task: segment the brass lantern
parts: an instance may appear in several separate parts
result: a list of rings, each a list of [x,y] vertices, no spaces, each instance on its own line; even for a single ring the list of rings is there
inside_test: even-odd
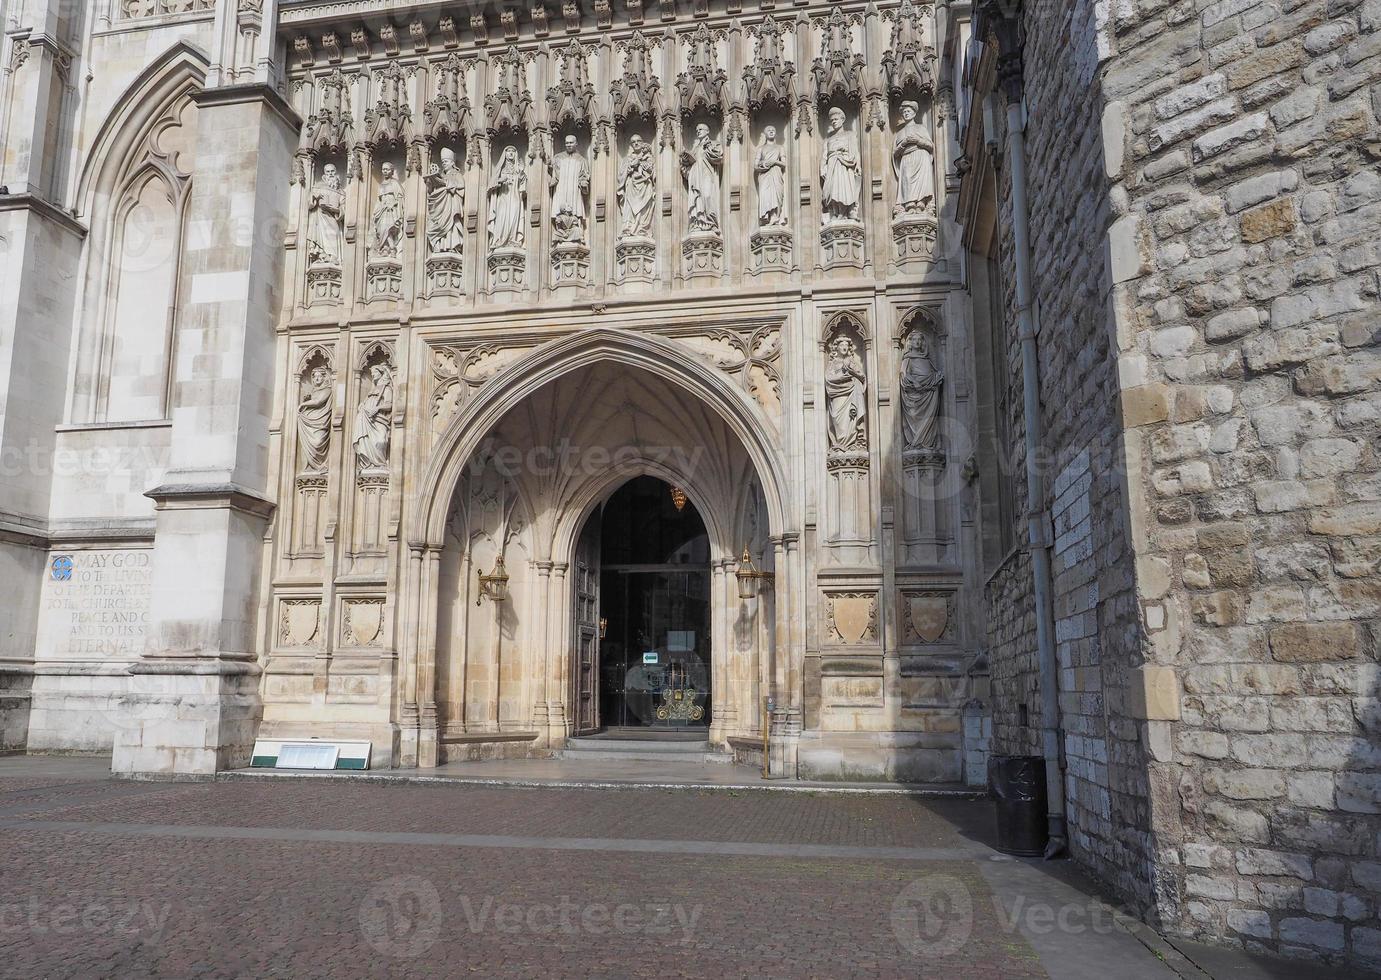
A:
[[[493,569],[487,576],[483,571],[478,571],[479,590],[476,605],[480,605],[483,599],[488,598],[493,602],[498,603],[505,601],[508,597],[508,588],[509,576],[506,570],[502,554],[496,557]]]
[[[754,564],[749,550],[746,545],[739,561],[736,572],[739,598],[746,600],[756,598],[760,591],[759,582],[775,579],[774,572],[759,570]]]

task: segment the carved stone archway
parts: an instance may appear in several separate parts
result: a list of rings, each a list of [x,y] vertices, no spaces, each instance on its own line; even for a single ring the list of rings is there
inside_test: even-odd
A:
[[[525,586],[534,593],[509,598],[537,627],[522,640],[525,654],[546,666],[523,665],[532,681],[516,694],[495,693],[499,702],[510,706],[508,718],[484,717],[482,734],[510,737],[514,729],[530,729],[536,744],[558,748],[570,730],[564,707],[573,602],[567,573],[581,528],[596,504],[633,475],[653,475],[684,488],[707,519],[712,542],[713,587],[719,607],[713,627],[725,647],[738,603],[733,575],[735,553],[745,542],[738,524],[746,484],[761,496],[760,559],[778,570],[775,586],[752,611],[778,635],[788,635],[794,589],[784,548],[797,537],[786,529],[796,515],[775,428],[741,389],[706,362],[663,338],[597,327],[544,345],[483,384],[444,430],[410,505],[414,517],[408,524],[410,556],[400,610],[406,621],[400,667],[403,694],[399,711],[403,764],[434,765],[442,754],[438,718],[448,715],[451,702],[438,703],[438,639],[438,604],[444,600],[440,584],[473,575],[474,569],[443,574],[442,560],[452,499],[495,443],[517,447],[550,446],[569,426],[601,439],[615,427],[605,422],[575,419],[570,405],[599,405],[598,411],[615,412],[627,393],[609,394],[618,383],[642,385],[644,406],[657,390],[682,410],[663,419],[635,412],[646,430],[627,442],[632,447],[668,439],[679,429],[683,446],[734,445],[724,460],[709,459],[699,468],[632,451],[612,471],[546,481],[523,472],[512,492],[526,500],[543,500],[522,543],[532,569]],[[763,643],[774,657],[752,678],[785,704],[798,700],[786,690],[800,670],[788,668],[789,643]],[[556,390],[587,375],[601,396],[547,405]],[[736,719],[745,730],[761,723],[754,717]],[[442,652],[443,663],[456,655],[453,648]],[[548,429],[531,428],[539,415]],[[745,715],[753,707],[742,698]],[[521,702],[520,718],[511,708]]]

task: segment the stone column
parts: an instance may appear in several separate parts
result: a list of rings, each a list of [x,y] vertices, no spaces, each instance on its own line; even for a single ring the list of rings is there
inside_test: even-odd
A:
[[[177,363],[174,367],[173,431],[169,466],[163,485],[148,492],[157,509],[151,615],[144,656],[131,670],[138,725],[121,733],[114,747],[113,770],[124,773],[203,774],[247,764],[260,717],[255,627],[260,549],[273,504],[268,498],[268,451],[276,320],[282,285],[282,230],[288,219],[288,182],[301,119],[271,87],[254,83],[207,89],[197,96],[199,115],[195,182],[187,222]]]
[[[771,692],[774,702],[770,723],[768,773],[771,778],[795,778],[797,753],[802,718],[798,684],[793,682],[793,674],[799,675],[799,667],[792,668],[802,647],[796,645],[794,637],[797,614],[793,600],[794,567],[790,550],[796,541],[786,536],[774,536],[774,636],[772,645]]]

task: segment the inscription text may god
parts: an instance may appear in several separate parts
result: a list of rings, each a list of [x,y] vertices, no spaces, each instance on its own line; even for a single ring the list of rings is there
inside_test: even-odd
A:
[[[142,653],[150,615],[151,579],[151,554],[146,550],[94,550],[52,555],[45,577],[40,655],[75,657],[109,656],[136,657]]]

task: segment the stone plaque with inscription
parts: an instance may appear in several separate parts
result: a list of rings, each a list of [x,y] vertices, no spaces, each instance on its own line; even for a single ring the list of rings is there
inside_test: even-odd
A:
[[[142,654],[150,615],[152,552],[147,549],[53,551],[45,568],[36,659],[101,660],[133,660]]]

